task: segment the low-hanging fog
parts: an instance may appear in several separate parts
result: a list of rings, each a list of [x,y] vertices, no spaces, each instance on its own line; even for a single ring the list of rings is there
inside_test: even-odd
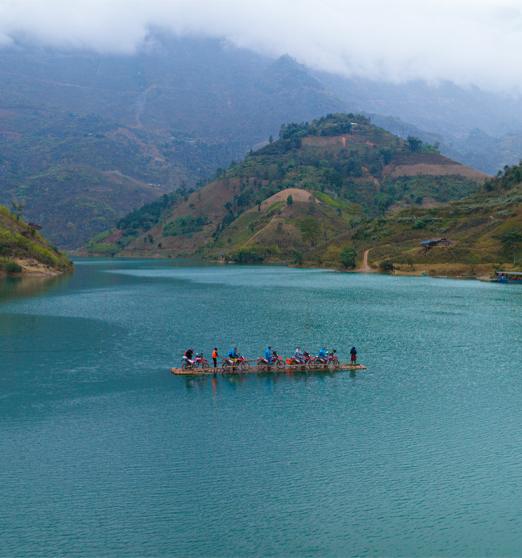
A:
[[[4,48],[27,42],[63,48],[86,48],[101,52],[131,53],[145,45],[150,39],[152,30],[172,31],[179,36],[198,36],[222,38],[238,46],[275,56],[288,54],[309,67],[349,76],[396,82],[420,79],[432,84],[445,79],[464,86],[474,85],[486,90],[519,95],[522,90],[522,75],[518,70],[522,65],[522,2],[505,0],[355,0],[333,1],[302,0],[254,1],[203,1],[153,0],[143,1],[101,0],[0,0],[0,43]]]

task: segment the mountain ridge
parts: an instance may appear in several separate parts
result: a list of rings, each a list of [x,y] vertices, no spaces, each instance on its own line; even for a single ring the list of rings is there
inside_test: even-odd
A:
[[[413,147],[372,124],[363,115],[345,114],[330,114],[309,123],[282,125],[279,139],[248,155],[243,162],[231,165],[228,170],[221,169],[208,186],[194,193],[164,195],[163,203],[145,207],[121,220],[117,229],[103,234],[103,238],[94,239],[79,254],[159,257],[174,256],[234,259],[241,251],[243,259],[266,260],[286,260],[299,253],[302,260],[319,241],[326,241],[355,227],[358,223],[387,210],[392,206],[431,205],[462,197],[478,188],[489,176],[444,157],[433,147],[411,137]]]
[[[394,85],[339,77],[310,70],[286,55],[276,59],[229,45],[217,39],[181,39],[157,32],[146,47],[131,55],[96,54],[92,52],[37,48],[21,44],[0,49],[0,203],[8,205],[14,197],[25,201],[27,218],[39,223],[52,243],[71,250],[112,225],[131,210],[153,201],[160,194],[184,186],[199,189],[218,168],[227,168],[232,160],[241,160],[250,148],[277,134],[281,122],[304,122],[328,113],[351,112],[368,115],[379,126],[398,133],[403,140],[414,135],[426,143],[439,144],[440,151],[451,158],[491,173],[518,161],[522,150],[522,109],[519,101],[445,84],[437,89],[421,83]],[[112,182],[109,171],[116,171],[140,184],[136,193],[128,182]],[[88,195],[89,183],[107,186],[104,195]],[[68,207],[74,208],[74,219],[68,215]]]

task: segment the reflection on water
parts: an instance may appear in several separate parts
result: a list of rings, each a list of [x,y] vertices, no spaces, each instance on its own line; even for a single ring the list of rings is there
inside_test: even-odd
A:
[[[35,276],[13,277],[0,277],[0,304],[4,301],[11,301],[17,298],[22,298],[40,295],[54,288],[59,287],[65,288],[72,278],[70,273],[54,276]]]
[[[372,276],[272,267],[206,266],[189,262],[109,261],[77,262],[74,276],[3,282],[0,320],[0,556],[140,557],[145,556],[237,557],[434,556],[522,556],[522,487],[520,482],[522,402],[521,288],[468,281]],[[337,348],[340,360],[347,362],[353,344],[367,370],[178,377],[169,373],[189,346],[210,356],[213,346],[223,354],[236,345],[248,359],[259,357],[270,343],[285,358],[299,345],[314,353],[324,344]]]
[[[220,373],[210,374],[195,374],[177,377],[182,378],[183,384],[188,391],[192,391],[196,389],[202,391],[211,387],[216,395],[220,389],[236,389],[248,384],[276,385],[283,379],[292,381],[298,383],[306,383],[313,380],[323,380],[327,378],[333,379],[335,376],[342,375],[354,379],[357,377],[357,373],[364,373],[364,371],[348,370],[304,371],[287,370],[279,372],[272,372],[225,374]]]

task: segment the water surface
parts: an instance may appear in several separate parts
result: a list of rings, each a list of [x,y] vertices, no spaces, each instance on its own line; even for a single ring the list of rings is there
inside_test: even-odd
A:
[[[509,556],[522,555],[522,491],[520,483],[522,400],[520,290],[517,286],[453,280],[348,274],[264,266],[209,266],[186,261],[109,261],[77,262],[75,275],[31,284],[9,279],[0,286],[0,556]],[[367,371],[232,378],[178,378],[168,372],[189,346],[210,356],[215,345],[223,356],[234,345],[251,360],[262,354],[269,343],[287,357],[298,345],[315,353],[323,343],[347,360],[354,344]]]

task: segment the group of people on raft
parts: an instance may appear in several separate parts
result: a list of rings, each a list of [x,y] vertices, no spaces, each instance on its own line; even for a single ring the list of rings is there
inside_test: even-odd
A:
[[[268,364],[272,364],[278,357],[277,352],[269,346],[265,349],[264,358]],[[298,346],[292,357],[298,362],[303,364],[305,363],[305,359],[308,353],[300,351],[302,350]],[[226,358],[231,360],[235,364],[240,357],[237,347],[235,347],[226,354]],[[194,353],[193,349],[188,349],[183,356],[183,360],[189,362],[193,361]],[[351,364],[357,364],[357,350],[353,346],[350,351],[351,359]],[[326,350],[326,346],[322,346],[316,358],[326,359],[328,355]],[[212,354],[213,363],[215,368],[217,367],[218,351],[216,347],[215,347]]]

